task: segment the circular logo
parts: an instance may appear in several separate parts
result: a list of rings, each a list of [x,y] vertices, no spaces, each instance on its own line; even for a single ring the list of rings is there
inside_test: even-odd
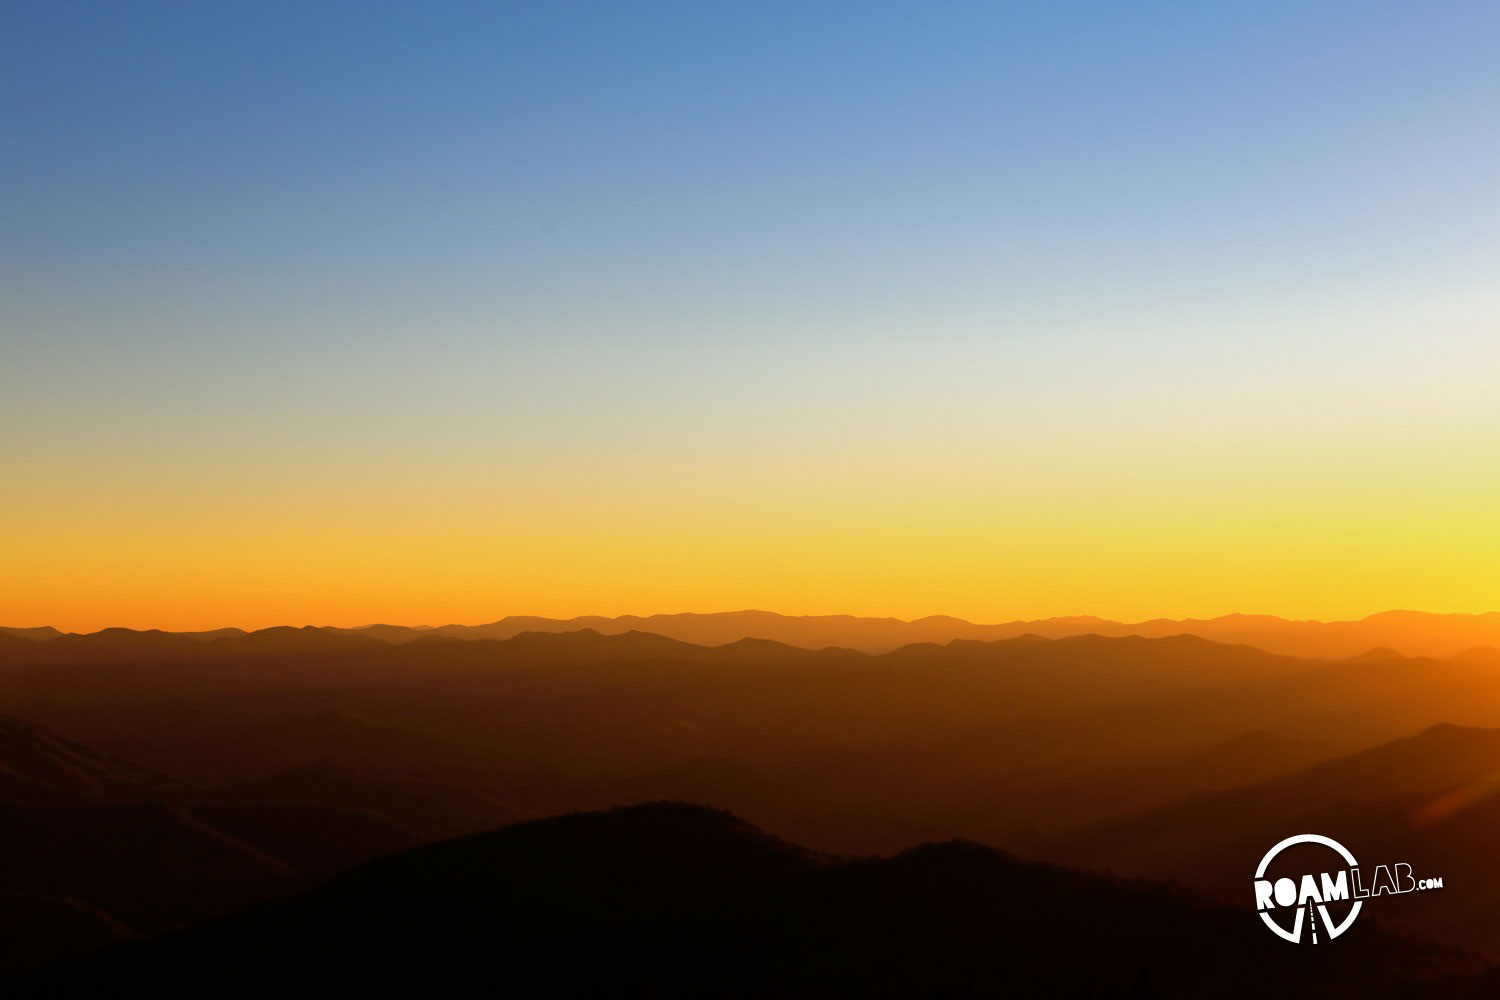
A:
[[[1359,866],[1349,849],[1330,838],[1314,834],[1303,834],[1286,838],[1271,848],[1261,860],[1255,874],[1255,895],[1260,917],[1266,926],[1280,938],[1293,943],[1302,943],[1304,924],[1309,925],[1311,943],[1319,943],[1318,919],[1328,939],[1335,938],[1348,930],[1360,912],[1362,901],[1356,899],[1342,923],[1334,923],[1326,907],[1329,900],[1349,900],[1348,881],[1349,871]],[[1285,877],[1270,881],[1265,876],[1272,862],[1285,850],[1303,844],[1319,845],[1335,851],[1343,863],[1334,876],[1327,872],[1303,875],[1300,881]],[[1293,927],[1288,931],[1271,916],[1278,909],[1294,909]]]

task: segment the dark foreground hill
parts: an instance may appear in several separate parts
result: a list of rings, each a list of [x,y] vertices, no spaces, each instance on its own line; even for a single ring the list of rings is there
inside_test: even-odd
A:
[[[352,810],[313,803],[226,800],[192,789],[70,740],[40,726],[0,717],[0,970],[28,965],[53,957],[76,955],[124,937],[161,931],[301,889],[354,864],[411,847],[418,838],[390,822]]]
[[[1248,906],[1220,905],[1161,884],[1121,881],[1023,861],[969,842],[930,843],[888,859],[839,861],[773,838],[725,812],[685,804],[658,803],[526,823],[415,849],[353,870],[307,892],[157,940],[123,945],[82,964],[52,966],[11,984],[70,996],[89,988],[174,994],[223,987],[353,991],[416,988],[438,996],[462,988],[509,995],[705,996],[1492,997],[1499,979],[1471,958],[1363,921],[1335,945],[1293,947],[1269,935]]]

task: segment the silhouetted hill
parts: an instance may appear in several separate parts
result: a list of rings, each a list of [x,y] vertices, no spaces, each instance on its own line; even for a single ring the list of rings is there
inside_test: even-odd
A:
[[[0,626],[0,634],[17,638],[43,641],[59,637],[62,633],[58,630],[50,626],[34,627],[8,627]]]
[[[861,656],[849,650],[812,651],[768,640],[742,639],[711,648],[636,630],[604,634],[587,628],[569,632],[520,632],[501,640],[466,641],[443,637],[436,630],[415,634],[408,643],[385,643],[357,631],[306,627],[267,629],[249,633],[230,632],[209,641],[195,635],[111,629],[86,635],[66,635],[45,642],[9,638],[0,649],[0,668],[9,671],[11,685],[29,668],[62,666],[82,668],[131,664],[149,665],[153,673],[96,671],[89,681],[103,681],[118,689],[148,678],[164,691],[217,680],[219,686],[254,687],[297,682],[297,674],[282,668],[282,655],[319,656],[317,674],[301,678],[308,683],[326,682],[330,667],[368,674],[370,663],[403,664],[437,661],[465,665],[533,666],[656,659],[698,663],[823,662]],[[181,666],[215,658],[238,661],[235,671],[218,677],[197,670],[183,671]],[[78,681],[77,675],[42,671],[54,684]],[[390,646],[406,647],[392,653]]]
[[[184,886],[163,875],[164,914],[193,914],[298,886],[339,858],[295,861],[288,854],[301,838],[316,848],[320,831],[300,824],[317,807],[358,846],[369,824],[431,838],[525,818],[669,797],[711,802],[820,850],[860,854],[953,837],[1030,847],[1073,825],[1128,816],[1198,792],[1262,782],[1329,756],[1420,730],[1441,719],[1480,727],[1500,724],[1500,672],[1485,664],[1411,658],[1356,662],[1305,660],[1183,635],[1160,638],[1081,636],[911,645],[880,655],[744,639],[713,648],[644,633],[526,633],[507,640],[459,640],[428,636],[398,644],[295,630],[207,640],[137,633],[39,641],[10,637],[0,657],[0,707],[68,734],[69,740],[187,782],[189,791],[149,792],[132,812],[78,810],[27,819],[14,848],[58,838],[86,860],[71,868],[62,855],[46,866],[59,880],[15,887],[31,895],[71,895],[137,930],[142,925],[104,903],[146,891],[112,883],[114,867],[90,868],[89,851],[123,870],[151,871],[155,862],[89,839],[104,830],[124,834],[123,845],[182,842],[186,857],[204,851],[206,876]],[[1439,788],[1441,757],[1421,779],[1405,782],[1394,762],[1368,768],[1370,794],[1355,832],[1378,843],[1403,815],[1452,815],[1413,837],[1465,865],[1487,866],[1481,804],[1446,813],[1433,804],[1464,787]],[[1287,834],[1288,792],[1248,812],[1211,816],[1174,855],[1201,885]],[[1461,915],[1488,899],[1482,877],[1441,895]],[[1170,827],[1119,838],[1121,851],[1175,843]],[[1463,926],[1436,912],[1422,927],[1483,947]],[[30,804],[123,805],[129,797],[81,797],[75,792]],[[1193,854],[1226,829],[1249,831],[1255,839]],[[243,807],[250,815],[214,812],[207,807]]]
[[[589,630],[608,636],[637,630],[698,645],[717,646],[747,638],[771,640],[807,649],[845,647],[877,654],[920,642],[944,644],[957,639],[992,641],[1029,635],[1053,639],[1086,634],[1159,638],[1187,633],[1226,644],[1245,644],[1276,653],[1307,658],[1348,659],[1374,647],[1400,649],[1410,656],[1446,658],[1478,645],[1500,645],[1500,611],[1477,614],[1437,614],[1409,611],[1387,611],[1354,621],[1292,621],[1273,616],[1233,614],[1211,619],[1156,619],[1128,624],[1086,615],[980,625],[948,616],[931,616],[911,621],[843,615],[793,616],[753,610],[721,613],[607,617],[581,616],[567,620],[515,615],[486,624],[407,627],[383,624],[354,628],[317,627],[265,629],[263,634],[320,633],[326,640],[371,638],[390,643],[407,643],[423,637],[459,639],[509,639],[525,632],[574,632]],[[59,637],[53,628],[0,630],[37,638]],[[180,633],[184,638],[241,637],[240,630],[227,629],[209,633]],[[130,630],[109,629],[103,631],[117,639]]]
[[[905,648],[879,658],[837,648],[814,652],[760,640],[707,648],[638,632],[608,637],[588,631],[564,634],[527,633],[505,641],[466,642],[428,638],[401,645],[371,643],[339,648],[251,653],[227,648],[238,641],[181,643],[169,657],[0,663],[0,706],[66,729],[91,743],[156,768],[187,767],[199,781],[247,780],[322,758],[393,769],[455,762],[393,752],[412,741],[371,740],[366,761],[341,756],[338,740],[306,739],[272,731],[331,712],[372,719],[510,770],[656,769],[691,757],[804,756],[861,740],[919,738],[993,722],[1126,705],[1317,669],[1316,664],[1186,637],[1156,640],[1083,637],[1054,641],[1026,639]],[[1214,729],[1187,737],[1187,744],[1228,734]],[[29,645],[41,650],[63,648],[67,638]]]
[[[357,648],[361,645],[379,642],[375,636],[369,635],[340,633],[313,626],[297,627],[284,626],[258,630],[239,635],[227,635],[213,641],[234,649],[247,651],[284,649],[291,650]]]
[[[359,868],[305,893],[164,938],[114,949],[82,964],[53,966],[18,984],[67,991],[88,988],[179,990],[232,976],[236,987],[360,990],[406,988],[442,993],[481,982],[517,995],[834,996],[1479,997],[1492,984],[1474,960],[1364,921],[1335,946],[1292,948],[1268,935],[1248,906],[1222,906],[1160,884],[1126,882],[1025,862],[971,842],[933,843],[885,860],[838,861],[775,839],[726,813],[671,802],[527,823],[429,846]]]
[[[34,725],[0,718],[0,877],[6,923],[25,927],[14,940],[7,939],[1,961],[10,965],[81,951],[127,932],[152,932],[286,893],[353,864],[412,846],[417,838],[392,823],[322,803],[203,801],[204,793]]]
[[[168,653],[130,660],[82,655],[49,663],[0,654],[0,708],[49,725],[92,747],[204,787],[251,782],[321,761],[393,781],[384,817],[421,797],[395,791],[420,774],[456,769],[484,775],[477,785],[513,809],[496,821],[679,794],[725,806],[821,848],[867,852],[956,835],[996,843],[1027,827],[1047,832],[1155,805],[1193,791],[1261,780],[1317,758],[1292,759],[1317,741],[1341,751],[1388,740],[1442,720],[1477,726],[1500,725],[1500,672],[1482,664],[1412,659],[1357,663],[1302,660],[1185,636],[1152,639],[1087,636],[918,644],[877,656],[841,649],[807,650],[759,639],[706,647],[642,633],[607,635],[588,631],[469,641],[425,637],[398,645],[362,640],[247,652],[237,640],[177,641]],[[1210,751],[1239,735],[1265,730],[1294,750],[1282,757],[1269,744]],[[685,783],[672,770],[702,759],[730,765]],[[68,649],[65,639],[13,642],[31,650]],[[435,817],[428,834],[463,829]],[[452,787],[432,789],[431,802],[451,801]]]
[[[1500,869],[1494,847],[1500,843],[1500,729],[1472,729],[1440,724],[1416,736],[1316,765],[1289,776],[1246,788],[1197,795],[1124,819],[1107,821],[1053,840],[1044,854],[1065,863],[1149,877],[1165,877],[1226,892],[1242,892],[1247,874],[1268,847],[1293,833],[1315,832],[1335,838],[1368,864],[1410,863],[1416,872],[1446,877],[1443,891],[1382,900],[1381,919],[1441,936],[1500,959]]]
[[[1373,646],[1393,646],[1415,655],[1443,657],[1483,642],[1500,643],[1500,612],[1477,615],[1444,615],[1402,611],[1380,613],[1354,622],[1293,621],[1265,615],[1228,615],[1213,619],[1159,619],[1128,624],[1086,615],[996,624],[978,624],[942,615],[913,620],[843,616],[787,616],[759,610],[710,614],[684,614],[556,619],[516,616],[477,626],[446,625],[432,631],[436,634],[456,638],[505,638],[523,631],[571,631],[587,627],[606,634],[632,630],[647,631],[699,644],[718,645],[743,637],[771,639],[806,648],[842,646],[876,653],[919,642],[945,643],[957,639],[991,641],[1031,634],[1051,638],[1088,634],[1157,638],[1186,633],[1225,643],[1242,643],[1279,653],[1304,657],[1347,658]]]
[[[635,630],[650,632],[699,644],[718,645],[744,637],[770,639],[806,648],[847,647],[877,653],[916,643],[944,643],[957,639],[991,641],[1031,634],[1051,638],[1088,634],[1157,638],[1187,633],[1219,642],[1248,644],[1273,652],[1304,657],[1347,658],[1373,646],[1392,646],[1420,656],[1444,657],[1481,643],[1500,643],[1500,612],[1477,615],[1444,615],[1405,611],[1383,612],[1354,622],[1291,621],[1267,615],[1228,615],[1212,619],[1159,619],[1127,624],[1086,615],[980,625],[949,616],[932,616],[911,621],[841,615],[789,616],[759,610],[706,614],[664,614],[610,618],[591,616],[563,619],[514,616],[477,626],[447,625],[432,630],[432,634],[455,638],[506,638],[524,631],[574,631],[585,627],[606,634]]]
[[[1376,646],[1364,652],[1348,658],[1349,662],[1377,662],[1404,658],[1402,654],[1389,648]]]
[[[357,635],[377,639],[385,642],[398,643],[411,641],[433,630],[428,626],[401,626],[386,624],[375,624],[353,628],[321,627],[326,631],[339,634]]]

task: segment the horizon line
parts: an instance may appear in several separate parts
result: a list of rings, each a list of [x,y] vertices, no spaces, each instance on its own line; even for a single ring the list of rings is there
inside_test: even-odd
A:
[[[280,623],[250,628],[232,625],[203,628],[136,627],[124,625],[105,625],[89,631],[71,631],[46,624],[29,626],[0,624],[0,629],[22,631],[51,630],[63,635],[90,635],[111,630],[181,634],[239,631],[247,634],[277,628],[359,630],[381,627],[401,628],[422,631],[450,628],[473,628],[496,624],[513,619],[532,619],[555,622],[572,622],[582,619],[619,620],[685,617],[719,617],[737,615],[765,615],[786,619],[850,619],[869,622],[886,622],[909,625],[934,619],[945,619],[961,624],[982,628],[1080,619],[1121,626],[1144,625],[1158,622],[1189,623],[1217,622],[1232,618],[1269,619],[1288,624],[1346,624],[1364,622],[1381,616],[1402,614],[1436,617],[1481,617],[1500,614],[1500,610],[1467,611],[1431,611],[1408,608],[1389,608],[1354,618],[1290,618],[1280,615],[1252,612],[1228,612],[1210,617],[1161,615],[1130,620],[1083,613],[979,622],[953,615],[937,613],[910,618],[846,613],[797,614],[753,608],[709,612],[685,611],[607,615],[590,613],[562,616],[531,614],[509,614],[475,623],[449,622],[438,625],[409,625],[383,621],[368,621],[353,625]]]

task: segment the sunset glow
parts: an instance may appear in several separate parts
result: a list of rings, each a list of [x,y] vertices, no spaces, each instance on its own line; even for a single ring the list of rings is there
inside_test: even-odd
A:
[[[1500,607],[1500,141],[1482,123],[1500,109],[1491,38],[1461,17],[1411,7],[1369,20],[1303,11],[1294,33],[1207,13],[1094,10],[1086,22],[991,13],[942,23],[895,11],[763,17],[700,10],[648,32],[621,10],[578,25],[540,9],[398,16],[365,25],[307,11],[287,33],[254,9],[179,11],[201,44],[171,46],[150,13],[102,12],[75,22],[38,6],[11,13],[31,44],[2,54],[13,130],[4,232],[0,444],[6,463],[0,621],[71,629],[487,621],[503,615],[766,609],[911,617],[944,612],[985,622],[1083,612],[1123,619],[1249,612],[1341,619],[1397,607],[1474,612]],[[840,46],[801,46],[796,39],[838,27]],[[278,65],[273,94],[256,89],[265,60]]]

